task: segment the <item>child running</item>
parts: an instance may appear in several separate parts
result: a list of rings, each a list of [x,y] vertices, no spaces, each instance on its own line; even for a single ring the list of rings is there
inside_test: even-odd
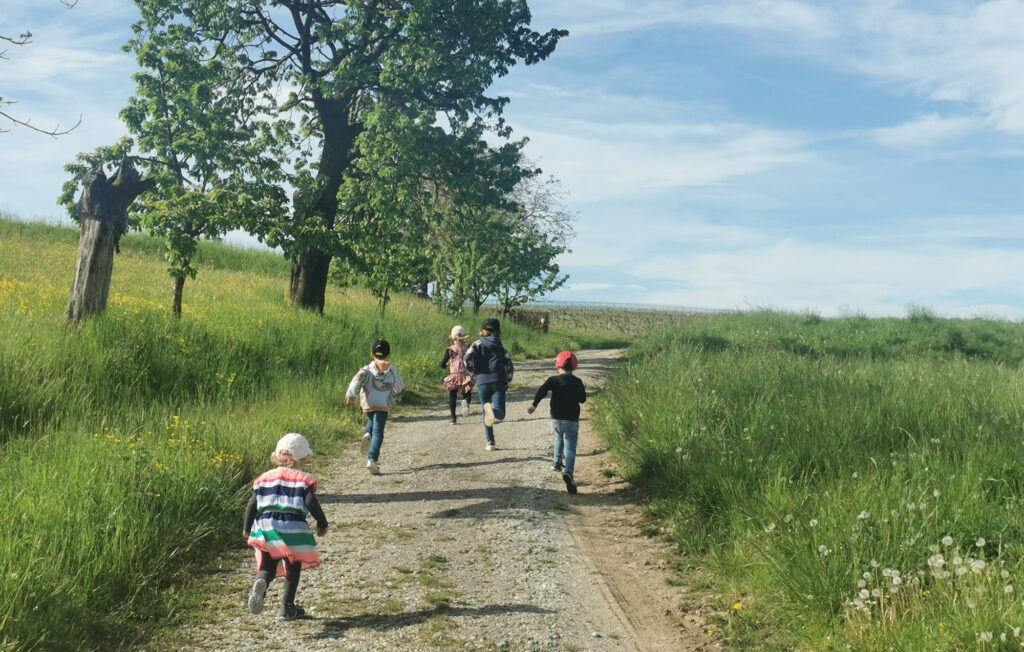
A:
[[[458,395],[462,395],[462,417],[468,416],[469,411],[468,398],[476,382],[468,372],[463,358],[468,349],[468,336],[466,331],[461,325],[457,325],[452,328],[450,336],[452,343],[447,349],[440,364],[441,369],[447,368],[449,373],[444,379],[444,387],[449,393],[450,421],[453,425],[457,423],[456,414],[456,400]]]
[[[301,618],[306,614],[303,607],[295,604],[295,597],[302,569],[314,568],[321,563],[313,534],[305,519],[311,514],[317,523],[317,537],[328,533],[328,522],[316,497],[317,479],[301,468],[312,458],[313,453],[306,438],[296,433],[290,433],[280,438],[270,459],[275,468],[260,475],[253,483],[253,493],[247,505],[242,535],[248,538],[248,545],[256,550],[257,576],[248,599],[248,606],[252,614],[262,613],[268,584],[277,576],[285,577],[281,616],[286,620]]]
[[[512,361],[500,338],[500,321],[494,318],[484,319],[480,332],[480,338],[471,344],[464,357],[466,368],[474,377],[477,384],[478,395],[483,408],[483,418],[487,443],[486,449],[492,451],[496,449],[493,425],[505,417],[505,396],[507,388],[513,377],[514,370]]]
[[[572,373],[578,366],[578,359],[571,351],[562,351],[557,355],[555,365],[558,370],[558,375],[549,377],[538,390],[531,405],[527,409],[528,414],[532,414],[542,399],[551,391],[550,411],[552,428],[555,433],[553,471],[563,471],[562,477],[568,492],[572,494],[577,493],[577,487],[573,478],[579,427],[580,405],[586,401],[586,392],[583,382]]]
[[[346,394],[348,405],[354,405],[358,392],[361,407],[368,419],[363,438],[363,446],[368,456],[366,466],[370,474],[379,475],[381,471],[378,462],[384,435],[385,424],[396,395],[403,391],[405,387],[396,367],[389,362],[390,346],[386,340],[380,338],[371,346],[372,361],[356,373],[349,385]]]

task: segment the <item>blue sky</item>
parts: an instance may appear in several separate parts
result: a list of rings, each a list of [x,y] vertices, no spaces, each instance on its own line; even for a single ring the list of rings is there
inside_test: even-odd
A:
[[[578,221],[573,251],[559,261],[571,279],[554,299],[670,304],[711,308],[770,308],[837,314],[902,315],[913,304],[947,315],[1024,318],[1024,215],[1021,190],[1024,131],[1024,0],[994,0],[989,2],[873,0],[834,2],[787,0],[534,0],[534,28],[566,27],[571,32],[547,62],[517,69],[494,89],[512,99],[505,113],[519,136],[529,136],[528,155],[561,181]],[[129,0],[82,0],[70,11],[54,0],[2,0],[0,34],[32,30],[34,43],[10,50],[0,66],[0,94],[19,100],[10,110],[43,126],[84,120],[75,133],[56,140],[20,129],[0,136],[0,208],[26,217],[57,218],[62,166],[77,153],[112,141],[123,132],[116,114],[132,91],[133,62],[118,50],[136,13]]]

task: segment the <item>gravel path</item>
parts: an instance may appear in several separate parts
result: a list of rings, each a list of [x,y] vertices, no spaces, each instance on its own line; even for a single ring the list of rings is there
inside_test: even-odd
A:
[[[545,401],[532,416],[525,413],[537,385],[554,371],[550,361],[518,363],[505,421],[496,426],[497,451],[486,451],[479,403],[456,425],[449,424],[446,404],[415,413],[404,410],[388,422],[380,460],[383,474],[370,476],[356,443],[317,471],[320,499],[332,528],[318,543],[324,564],[303,574],[297,600],[307,608],[307,619],[285,622],[276,616],[282,582],[271,583],[266,612],[254,617],[243,606],[255,571],[251,553],[228,555],[221,563],[223,571],[210,581],[208,605],[192,624],[150,643],[146,649],[230,650],[247,649],[314,650],[326,649],[399,650],[443,649],[580,650],[707,649],[704,608],[687,597],[688,608],[680,608],[684,591],[668,585],[663,545],[638,535],[639,521],[627,487],[600,470],[611,464],[583,414],[576,474],[581,493],[571,497],[550,463],[552,440]],[[619,351],[583,351],[578,372],[590,390],[598,387],[617,361]]]

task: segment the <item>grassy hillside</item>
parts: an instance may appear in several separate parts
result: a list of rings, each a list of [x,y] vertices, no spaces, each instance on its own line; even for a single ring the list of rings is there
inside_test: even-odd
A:
[[[984,320],[942,320],[918,310],[907,319],[837,319],[765,313],[708,317],[659,334],[638,345],[602,396],[597,422],[635,481],[652,496],[651,509],[681,548],[707,569],[730,614],[708,636],[742,649],[936,650],[1019,647],[1024,619],[1021,596],[1024,591],[1024,464],[1020,461],[1024,437],[1024,326]]]
[[[324,316],[288,309],[285,296],[289,265],[278,255],[203,243],[198,280],[186,284],[182,320],[170,318],[171,280],[165,275],[161,242],[136,234],[125,238],[116,261],[108,312],[75,328],[62,320],[76,260],[76,230],[0,219],[0,382],[0,498],[10,515],[0,545],[0,647],[55,649],[107,648],[142,634],[151,623],[173,616],[181,607],[178,588],[195,568],[221,550],[243,546],[239,531],[247,483],[263,468],[277,438],[289,430],[304,433],[319,452],[361,431],[361,414],[344,406],[343,393],[354,371],[368,360],[371,341],[382,336],[392,341],[393,359],[411,389],[403,401],[441,394],[439,362],[452,324],[459,322],[472,332],[483,316],[463,315],[457,319],[437,314],[425,300],[396,298],[382,321],[372,298],[357,290],[329,290]],[[553,355],[561,348],[595,345],[557,333],[544,336],[508,324],[503,338],[514,356]]]

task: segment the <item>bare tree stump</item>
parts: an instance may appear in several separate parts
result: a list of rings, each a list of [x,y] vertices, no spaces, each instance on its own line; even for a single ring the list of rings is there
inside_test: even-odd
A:
[[[119,251],[119,240],[128,227],[127,209],[138,196],[155,185],[155,180],[140,180],[140,175],[130,163],[123,163],[112,180],[108,180],[101,166],[87,173],[83,178],[83,191],[78,202],[78,212],[81,225],[78,260],[75,280],[71,288],[66,315],[67,320],[79,321],[104,311],[107,305],[115,251]]]

